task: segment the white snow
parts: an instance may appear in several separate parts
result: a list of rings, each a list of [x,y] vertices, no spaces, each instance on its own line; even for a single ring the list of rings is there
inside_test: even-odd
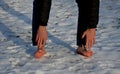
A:
[[[31,22],[32,18],[32,4],[33,0],[0,0],[0,74],[120,74],[120,21],[120,0],[100,0],[101,4],[100,5],[100,19],[97,30],[97,43],[93,48],[95,54],[92,58],[86,59],[81,56],[74,53],[75,49],[77,48],[76,43],[77,21],[78,13],[77,9],[77,5],[74,0],[53,0],[52,5],[52,7],[49,22],[47,28],[49,32],[49,38],[47,42],[46,49],[47,53],[43,58],[39,59],[35,59],[34,56],[34,52],[36,51],[36,47],[32,46],[31,36],[32,30]]]

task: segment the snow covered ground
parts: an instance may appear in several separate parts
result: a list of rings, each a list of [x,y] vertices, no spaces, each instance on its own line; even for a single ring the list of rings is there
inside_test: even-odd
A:
[[[48,28],[47,26],[49,33],[49,38],[47,42],[46,51],[47,49],[47,54],[41,59],[35,59],[33,55],[36,50],[36,47],[33,47],[31,41],[31,32],[32,5],[33,0],[0,0],[0,74],[120,74],[120,21],[120,0],[101,0],[100,11],[100,19],[97,32],[97,43],[93,48],[95,54],[92,58],[86,59],[81,56],[74,53],[74,52],[76,48],[76,42],[77,20],[77,6],[74,0],[53,0],[51,13]]]

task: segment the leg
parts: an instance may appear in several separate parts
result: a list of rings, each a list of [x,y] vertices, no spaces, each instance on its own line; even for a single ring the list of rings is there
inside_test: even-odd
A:
[[[82,1],[76,0],[77,4],[78,4],[78,8],[79,12],[78,21],[77,34],[77,41],[78,49],[76,51],[77,53],[82,55],[86,57],[89,57],[93,55],[93,52],[89,50],[88,52],[86,48],[85,49],[86,41],[86,37],[82,39],[82,36],[84,32],[88,29],[88,16],[89,12],[89,8],[90,7],[86,7],[87,4],[89,6],[89,2],[88,4],[84,1],[80,0]]]
[[[47,26],[47,24],[49,17],[50,10],[51,6],[51,2],[53,1],[50,0],[34,0],[33,5],[33,15],[32,28],[32,32],[33,30],[32,35],[32,39],[33,45],[37,45],[36,38],[37,32],[40,26]],[[41,36],[41,35],[40,34],[40,36]],[[38,40],[38,42],[39,42],[39,41]]]
[[[87,23],[88,19],[87,21],[88,15],[87,17],[88,12],[88,8],[84,5],[86,5],[86,2],[82,0],[81,1],[77,0],[76,1],[78,5],[78,12],[79,10],[78,17],[78,21],[77,34],[77,45],[80,46],[85,45],[86,41],[86,38],[82,39],[83,32],[84,33],[87,29]]]
[[[42,0],[41,1],[40,3],[40,0],[34,0],[33,5],[33,12],[32,25],[32,41],[33,45],[37,45],[36,38],[37,32],[39,27],[40,19],[40,14],[41,10],[40,6],[42,2]]]
[[[39,59],[40,58],[45,54],[46,54],[46,52],[44,48],[47,37],[47,33],[46,28],[49,16],[50,9],[51,5],[51,0],[34,0],[33,5],[33,14],[32,29],[32,39],[33,45],[37,45],[38,47],[38,49],[35,53],[35,57]],[[37,36],[37,40],[36,42],[36,38]]]

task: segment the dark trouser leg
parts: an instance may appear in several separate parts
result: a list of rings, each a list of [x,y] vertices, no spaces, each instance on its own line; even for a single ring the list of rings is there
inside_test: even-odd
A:
[[[82,39],[82,37],[83,33],[87,30],[87,26],[88,22],[87,23],[88,19],[87,21],[88,17],[88,14],[87,16],[88,12],[88,8],[84,5],[86,5],[86,3],[82,1],[80,2],[81,1],[77,1],[79,13],[78,20],[77,34],[77,44],[78,46],[85,45],[86,45],[86,37]]]
[[[39,26],[47,26],[47,21],[48,23],[49,16],[51,5],[51,0],[34,0],[33,5],[33,15],[32,28],[32,39],[33,45],[37,45],[36,38],[37,33]]]
[[[40,11],[40,6],[39,6],[41,2],[37,2],[40,0],[34,0],[33,5],[33,12],[32,25],[32,43],[33,45],[37,45],[36,38],[37,33],[39,26],[40,21],[39,23],[40,20],[40,13],[41,9]]]

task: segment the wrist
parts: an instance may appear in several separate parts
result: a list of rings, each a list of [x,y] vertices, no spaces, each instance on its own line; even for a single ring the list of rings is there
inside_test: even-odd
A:
[[[96,28],[90,28],[87,30],[96,30]]]
[[[46,26],[39,26],[39,29],[42,30],[46,30]]]

